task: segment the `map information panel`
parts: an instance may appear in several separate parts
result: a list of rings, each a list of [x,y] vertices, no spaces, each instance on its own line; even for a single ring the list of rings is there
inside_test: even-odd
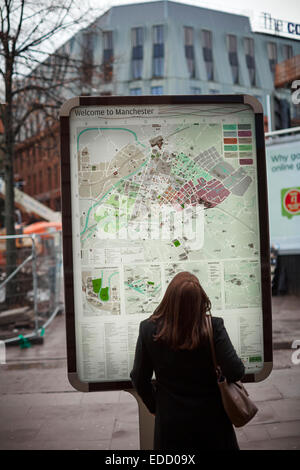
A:
[[[260,372],[264,363],[264,352],[258,195],[255,114],[249,105],[235,104],[218,104],[102,106],[75,107],[70,112],[70,160],[74,293],[77,374],[81,382],[127,381],[132,368],[136,342],[140,322],[151,315],[159,304],[169,283],[176,273],[186,271],[195,274],[211,299],[213,315],[222,317],[235,349],[244,362],[247,374]]]

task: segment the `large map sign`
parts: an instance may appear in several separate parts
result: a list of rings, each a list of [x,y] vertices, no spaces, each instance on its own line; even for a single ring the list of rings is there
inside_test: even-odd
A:
[[[176,273],[186,271],[195,274],[211,299],[213,315],[222,317],[235,348],[245,364],[247,382],[265,379],[272,367],[269,250],[265,161],[261,105],[252,97],[245,95],[219,96],[112,97],[108,98],[81,97],[65,102],[61,114],[63,219],[67,336],[69,379],[75,388],[86,391],[131,388],[130,375],[140,322],[151,315],[159,304],[169,283]]]

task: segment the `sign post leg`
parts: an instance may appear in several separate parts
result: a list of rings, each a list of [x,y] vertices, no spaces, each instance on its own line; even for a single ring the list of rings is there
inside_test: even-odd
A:
[[[153,450],[154,430],[154,424],[155,420],[154,416],[150,413],[137,393],[133,388],[128,390],[124,390],[134,396],[138,404],[139,420],[139,428],[140,446],[140,450]]]

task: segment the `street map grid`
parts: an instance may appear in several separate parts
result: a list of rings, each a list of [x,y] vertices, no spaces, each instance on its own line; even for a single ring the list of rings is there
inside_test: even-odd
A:
[[[254,113],[247,105],[217,105],[170,105],[106,106],[98,116],[97,107],[74,109],[71,114],[71,161],[73,241],[77,355],[81,380],[91,382],[129,379],[140,321],[150,316],[159,304],[169,283],[176,273],[187,270],[197,276],[212,302],[212,314],[223,318],[233,344],[245,363],[247,373],[259,372],[263,365],[263,346],[256,154]]]

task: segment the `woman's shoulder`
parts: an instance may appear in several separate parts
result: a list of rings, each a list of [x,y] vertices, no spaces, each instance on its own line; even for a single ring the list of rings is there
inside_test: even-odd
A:
[[[214,316],[212,316],[212,323],[214,334],[217,335],[224,329],[224,322],[223,318]]]
[[[144,320],[140,323],[140,330],[142,333],[146,333],[155,331],[157,325],[155,321],[151,320],[151,317],[148,318]]]
[[[210,317],[212,318],[212,323],[213,327],[222,327],[224,325],[224,321],[223,318],[214,316]]]
[[[150,319],[152,318],[147,318],[140,323],[139,331],[139,335],[142,341],[146,341],[144,342],[148,344],[153,342],[153,337],[156,333],[156,330],[157,324]]]

